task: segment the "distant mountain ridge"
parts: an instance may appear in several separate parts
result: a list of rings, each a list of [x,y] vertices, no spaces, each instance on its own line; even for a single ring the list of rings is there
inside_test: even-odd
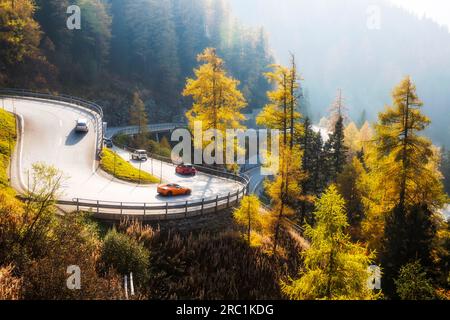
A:
[[[407,74],[411,75],[417,86],[419,95],[425,103],[424,112],[434,121],[428,133],[435,143],[450,145],[450,34],[447,27],[443,27],[429,19],[422,19],[411,13],[382,0],[341,0],[337,1],[323,0],[310,1],[306,0],[229,0],[234,11],[245,23],[264,26],[269,35],[269,41],[277,59],[283,63],[287,63],[290,51],[296,54],[299,68],[302,74],[310,103],[308,112],[316,121],[325,114],[335,95],[338,88],[342,88],[353,120],[358,120],[366,109],[369,120],[375,120],[377,114],[385,104],[391,104],[390,94],[393,87]],[[374,13],[379,12],[379,29],[369,29],[368,22]]]

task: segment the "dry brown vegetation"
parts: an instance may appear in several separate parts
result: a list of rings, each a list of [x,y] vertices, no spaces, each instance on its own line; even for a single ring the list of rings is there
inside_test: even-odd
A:
[[[13,266],[8,266],[0,269],[0,300],[17,300],[21,298],[21,290],[22,280],[19,278],[13,276]]]
[[[283,255],[274,256],[267,252],[264,247],[258,248],[250,248],[239,232],[231,228],[223,232],[215,233],[203,231],[197,234],[181,234],[176,231],[162,232],[147,226],[143,226],[136,222],[122,223],[119,229],[145,245],[151,251],[151,279],[149,285],[148,297],[152,299],[283,299],[279,285],[280,279],[284,279],[293,274],[297,271],[299,260],[299,249],[298,245],[284,246]],[[288,241],[285,234],[282,243],[287,244],[296,242]]]

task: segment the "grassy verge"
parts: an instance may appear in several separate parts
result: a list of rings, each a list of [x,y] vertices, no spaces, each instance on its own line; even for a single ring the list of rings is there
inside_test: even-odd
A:
[[[15,117],[11,114],[5,111],[0,109],[0,187],[9,187],[8,174],[7,170],[10,161],[11,153],[13,152],[17,136],[16,135],[16,124]]]
[[[103,170],[119,179],[130,182],[139,182],[139,175],[140,177],[140,182],[146,184],[154,183],[158,183],[159,179],[146,172],[139,170],[126,161],[114,152],[108,149],[104,148],[102,153],[102,157],[100,162],[100,166]]]

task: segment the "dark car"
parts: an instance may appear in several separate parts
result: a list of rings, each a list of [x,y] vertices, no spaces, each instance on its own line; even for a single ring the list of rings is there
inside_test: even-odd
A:
[[[193,165],[191,164],[181,164],[176,167],[176,172],[177,174],[186,175],[196,175],[197,171]]]

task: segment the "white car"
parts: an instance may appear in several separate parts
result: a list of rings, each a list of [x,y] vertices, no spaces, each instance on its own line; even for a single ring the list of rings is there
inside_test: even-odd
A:
[[[132,160],[143,161],[145,161],[144,162],[148,160],[147,151],[145,150],[135,150],[131,155]]]
[[[89,131],[88,124],[87,120],[85,119],[78,119],[76,124],[75,131],[78,132],[82,132],[87,133]]]

